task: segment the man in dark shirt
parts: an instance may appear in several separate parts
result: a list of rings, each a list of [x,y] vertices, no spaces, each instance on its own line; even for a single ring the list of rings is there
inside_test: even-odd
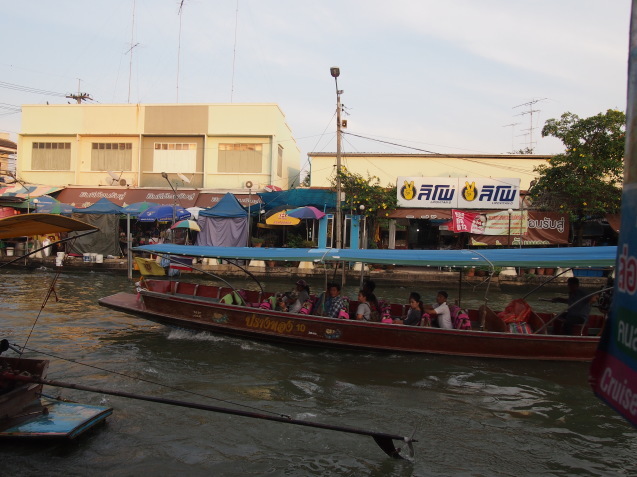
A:
[[[590,313],[592,303],[596,302],[596,296],[588,297],[589,293],[579,287],[579,279],[576,277],[571,277],[567,280],[568,294],[568,298],[557,297],[550,300],[555,303],[567,303],[569,306],[563,319],[563,334],[572,335],[574,325],[580,325],[586,322]]]

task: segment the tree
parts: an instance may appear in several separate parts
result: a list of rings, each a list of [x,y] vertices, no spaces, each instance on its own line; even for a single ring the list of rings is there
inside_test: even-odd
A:
[[[623,158],[625,142],[625,113],[610,109],[604,113],[583,119],[570,112],[564,113],[559,120],[549,118],[542,130],[542,137],[552,136],[560,139],[565,147],[565,152],[554,156],[548,161],[548,165],[541,165],[534,170],[540,175],[529,191],[534,206],[541,209],[565,212],[569,214],[574,226],[577,245],[582,245],[582,226],[585,219],[602,217],[607,213],[616,213],[620,207],[623,172]]]
[[[340,174],[342,190],[345,194],[346,199],[341,206],[345,210],[353,210],[357,214],[365,216],[367,223],[368,236],[372,236],[380,217],[384,216],[383,211],[388,211],[397,208],[397,197],[396,186],[389,184],[385,187],[380,186],[380,177],[368,175],[366,179],[360,174],[349,172],[346,167],[342,167]],[[332,185],[335,189],[336,178],[332,179]],[[359,208],[364,204],[364,209]]]

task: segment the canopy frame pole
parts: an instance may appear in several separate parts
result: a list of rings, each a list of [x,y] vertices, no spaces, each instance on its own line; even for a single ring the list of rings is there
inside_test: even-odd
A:
[[[110,395],[132,399],[200,410],[251,418],[335,431],[372,437],[379,447],[389,456],[396,459],[404,459],[400,454],[400,449],[395,448],[392,440],[398,440],[407,443],[412,455],[413,443],[418,441],[410,437],[372,431],[344,426],[332,425],[309,421],[305,421],[278,416],[202,404],[191,402],[175,400],[131,393],[97,388],[59,381],[47,380],[30,376],[24,376],[7,373],[1,375],[6,378],[24,382],[29,382],[58,387]]]

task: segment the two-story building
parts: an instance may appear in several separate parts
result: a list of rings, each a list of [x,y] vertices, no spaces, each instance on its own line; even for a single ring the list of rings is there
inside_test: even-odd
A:
[[[182,187],[213,190],[262,190],[267,184],[286,189],[294,182],[298,183],[300,152],[282,111],[276,104],[69,104],[65,105],[22,105],[22,125],[18,140],[17,174],[24,182],[60,186],[143,188],[164,188],[168,186],[166,179]]]

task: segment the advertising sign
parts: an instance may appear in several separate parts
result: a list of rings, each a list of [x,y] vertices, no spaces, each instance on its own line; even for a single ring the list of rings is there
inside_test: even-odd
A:
[[[485,213],[489,227],[485,227],[485,232],[481,234],[471,234],[470,241],[470,246],[511,246],[515,247],[528,246],[569,244],[569,222],[566,214],[561,213],[534,211],[514,211],[511,215],[511,224],[510,235],[508,225],[503,222],[503,213]],[[500,217],[491,221],[492,216],[500,214]],[[508,215],[505,211],[504,215]]]
[[[628,89],[625,166],[624,187],[622,196],[621,223],[616,270],[615,284],[611,309],[596,355],[591,366],[590,375],[591,386],[598,396],[634,425],[637,425],[637,13],[636,2],[632,3]]]
[[[467,232],[472,234],[489,235],[522,235],[527,233],[528,225],[528,212],[514,211],[510,214],[506,211],[493,212],[489,213],[475,213],[458,210],[453,210],[452,215],[453,217],[451,230],[455,232]]]
[[[516,178],[453,178],[431,177],[397,177],[397,199],[399,207],[412,208],[452,208],[475,209],[518,209],[520,197],[520,179]]]

